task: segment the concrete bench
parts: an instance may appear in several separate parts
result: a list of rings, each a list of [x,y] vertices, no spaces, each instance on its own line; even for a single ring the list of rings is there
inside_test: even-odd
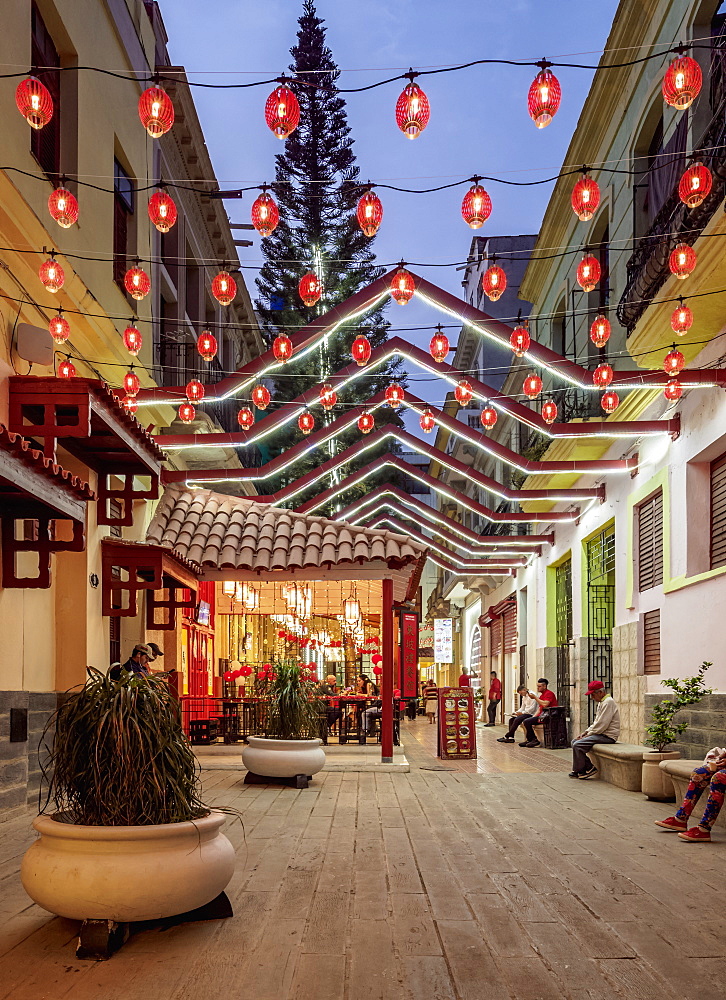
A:
[[[672,779],[676,794],[676,805],[680,806],[685,796],[692,772],[695,768],[703,766],[703,761],[697,760],[681,759],[677,760],[662,760],[659,765]],[[706,801],[707,793],[705,790],[692,814],[692,822],[697,823],[701,816]],[[726,828],[726,807],[722,807],[715,825],[721,828]]]
[[[595,760],[598,771],[598,777],[607,782],[627,790],[640,792],[642,788],[642,776],[643,754],[652,749],[645,746],[616,743],[614,744],[596,744],[589,753]]]

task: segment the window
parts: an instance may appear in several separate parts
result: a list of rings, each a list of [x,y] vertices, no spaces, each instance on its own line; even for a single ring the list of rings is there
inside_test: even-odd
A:
[[[644,674],[657,674],[661,673],[660,650],[660,610],[656,609],[643,614],[643,626]]]
[[[46,174],[55,182],[60,172],[60,59],[53,41],[34,2],[31,8],[31,64],[36,75],[49,90],[54,104],[54,112],[50,122],[40,130],[31,129],[31,151]]]
[[[710,464],[710,568],[714,569],[726,566],[726,453]]]
[[[130,227],[130,220],[134,210],[134,193],[133,182],[118,160],[114,160],[114,217],[113,226],[114,280],[123,288],[124,278],[128,266]]]
[[[663,491],[659,491],[636,507],[638,551],[638,588],[641,592],[663,584]]]

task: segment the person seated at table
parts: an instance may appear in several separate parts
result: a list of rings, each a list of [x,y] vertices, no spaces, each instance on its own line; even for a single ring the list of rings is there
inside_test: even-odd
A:
[[[675,815],[664,820],[655,821],[655,825],[670,831],[677,831],[679,839],[689,842],[711,842],[711,829],[717,818],[723,805],[726,788],[726,747],[714,747],[708,752],[702,766],[695,768],[691,775],[683,803]],[[700,822],[689,830],[688,822],[693,810],[706,789],[708,789],[707,803]]]
[[[510,716],[508,732],[502,737],[498,738],[497,742],[508,743],[515,743],[514,736],[517,728],[524,723],[527,719],[531,719],[536,713],[538,706],[534,696],[529,694],[527,685],[521,683],[517,689],[520,699],[520,707],[514,714]]]
[[[320,684],[317,690],[318,695],[329,700],[326,712],[328,728],[331,731],[340,719],[342,714],[342,710],[337,700],[339,695],[337,688],[337,677],[333,674],[328,674],[324,683]]]
[[[378,693],[377,686],[364,674],[360,674],[356,680],[356,694],[368,697],[375,697]]]
[[[548,689],[548,680],[545,678],[540,678],[537,683],[537,692],[527,692],[536,702],[538,707],[533,718],[525,719],[523,723],[526,734],[526,740],[518,745],[529,748],[535,748],[541,745],[534,732],[533,726],[539,721],[544,711],[550,708],[557,706],[557,698],[554,692]]]

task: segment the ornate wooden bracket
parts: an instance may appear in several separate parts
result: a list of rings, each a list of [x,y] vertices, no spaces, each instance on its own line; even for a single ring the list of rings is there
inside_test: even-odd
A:
[[[139,612],[139,594],[147,593],[146,612],[146,624],[149,629],[173,630],[176,626],[177,610],[196,607],[198,583],[196,566],[178,557],[162,546],[116,540],[104,540],[102,552],[102,614],[109,617],[135,617]],[[157,608],[162,611],[161,620],[157,619]]]
[[[51,584],[51,557],[53,553],[68,551],[77,552],[83,551],[85,546],[85,523],[51,518],[23,519],[15,519],[3,517],[0,523],[0,532],[2,547],[1,567],[2,571],[2,587],[8,589],[48,589]],[[37,555],[38,570],[36,576],[22,576],[17,573],[17,556],[23,553],[32,553]],[[68,539],[60,539],[55,537],[58,524],[68,524],[72,526],[72,537]],[[17,538],[19,527],[27,537]]]
[[[158,476],[150,475],[150,487],[146,489],[134,490],[134,483],[135,475],[132,473],[118,474],[117,478],[121,479],[123,484],[120,488],[113,488],[109,486],[110,475],[99,473],[97,488],[98,501],[97,512],[97,524],[104,525],[129,526],[133,524],[133,501],[138,500],[149,500],[158,498]],[[114,517],[110,501],[115,499],[120,501],[121,513]]]

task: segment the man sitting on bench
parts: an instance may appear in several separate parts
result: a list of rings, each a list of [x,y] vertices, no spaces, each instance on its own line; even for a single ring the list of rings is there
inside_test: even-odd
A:
[[[513,743],[515,730],[526,721],[534,716],[538,708],[537,703],[534,696],[530,695],[526,685],[522,684],[517,687],[517,692],[520,696],[520,708],[510,717],[509,724],[509,730],[505,736],[498,738],[497,742],[508,743]]]
[[[543,713],[548,709],[557,706],[557,698],[554,692],[548,689],[548,679],[540,678],[537,683],[537,693],[527,692],[536,701],[538,708],[533,717],[524,720],[523,724],[526,732],[526,740],[518,745],[528,748],[535,748],[541,745],[534,732],[533,725],[538,724]]]
[[[618,705],[607,692],[602,681],[593,680],[589,684],[586,692],[587,696],[593,698],[598,705],[594,722],[572,742],[573,756],[573,769],[569,774],[569,778],[586,779],[596,776],[599,771],[587,754],[595,744],[605,743],[610,744],[616,743],[620,733],[620,719]]]

